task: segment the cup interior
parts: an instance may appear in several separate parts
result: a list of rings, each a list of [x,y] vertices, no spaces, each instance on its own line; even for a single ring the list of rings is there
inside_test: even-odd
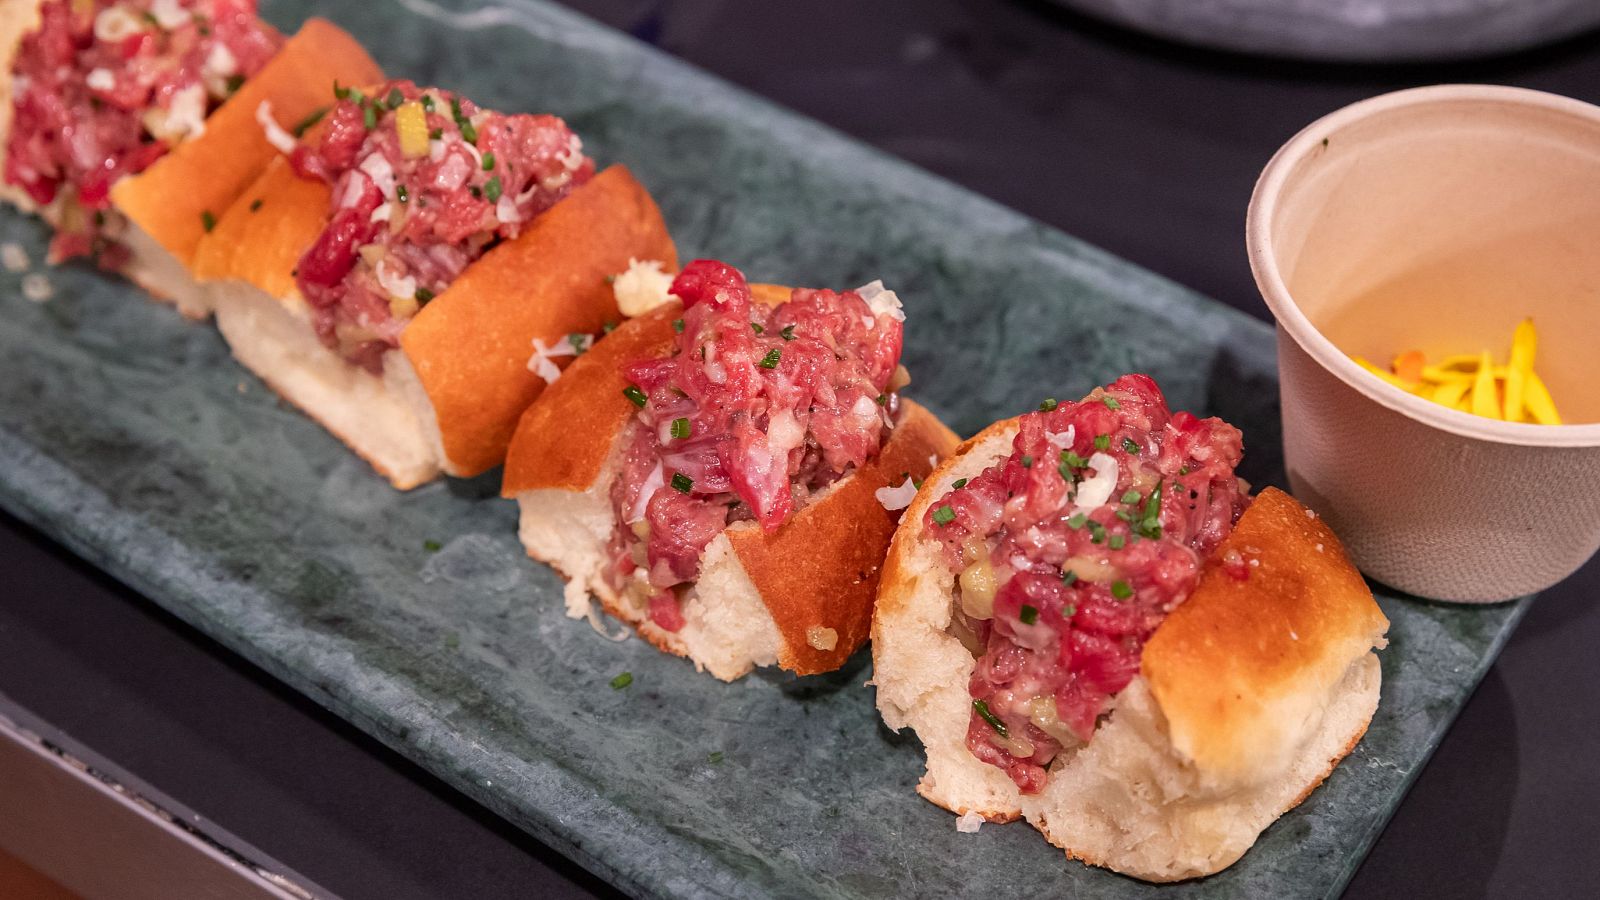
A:
[[[1269,303],[1292,334],[1299,318],[1342,354],[1358,354],[1382,365],[1404,350],[1421,349],[1429,358],[1488,349],[1497,363],[1505,363],[1513,328],[1531,315],[1541,338],[1536,365],[1567,423],[1600,423],[1600,246],[1600,109],[1564,98],[1521,89],[1461,85],[1400,92],[1355,105],[1318,122],[1285,146],[1264,177],[1252,212],[1251,249]],[[1372,380],[1362,391],[1389,390],[1386,405],[1429,404]],[[1347,381],[1367,377],[1351,364],[1319,359]],[[1505,431],[1548,428],[1477,420]],[[1431,416],[1476,418],[1436,406]],[[1267,281],[1280,281],[1277,298]]]

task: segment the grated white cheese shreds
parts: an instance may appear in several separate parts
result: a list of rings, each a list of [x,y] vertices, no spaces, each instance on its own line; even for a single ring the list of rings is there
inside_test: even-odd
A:
[[[976,811],[969,811],[956,819],[956,829],[959,833],[968,834],[977,834],[986,820]]]
[[[43,273],[31,273],[23,276],[21,283],[22,292],[25,298],[36,303],[42,303],[53,297],[54,289],[48,278]]]
[[[893,512],[905,509],[912,503],[917,492],[917,488],[909,474],[900,486],[887,486],[879,488],[875,491],[875,497],[885,510]]]
[[[19,244],[15,242],[7,242],[0,246],[0,266],[10,273],[19,273],[27,270],[31,266],[26,250]]]
[[[85,79],[85,83],[90,89],[100,91],[109,91],[115,87],[115,76],[110,70],[102,67],[97,67],[89,72]]]
[[[270,101],[264,99],[257,107],[255,114],[256,120],[263,130],[266,141],[281,153],[288,154],[292,153],[296,147],[297,142],[276,120],[273,114]]]
[[[664,271],[664,264],[658,260],[641,260],[630,258],[627,270],[617,275],[613,282],[613,292],[620,311],[625,316],[636,317],[670,301],[674,297],[669,292],[675,276]]]
[[[866,302],[875,316],[885,315],[902,322],[906,319],[902,304],[895,292],[885,288],[881,280],[875,280],[857,289],[856,293]]]
[[[1095,474],[1080,480],[1077,489],[1074,512],[1087,513],[1107,503],[1116,487],[1119,470],[1117,460],[1104,452],[1096,452],[1088,459],[1088,468],[1093,469]]]

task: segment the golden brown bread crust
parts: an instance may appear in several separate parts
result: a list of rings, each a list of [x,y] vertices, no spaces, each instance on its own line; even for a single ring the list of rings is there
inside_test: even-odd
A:
[[[930,505],[944,496],[931,491],[919,491],[901,519],[902,525],[894,533],[883,569],[887,580],[882,583],[874,608],[893,615],[912,599],[911,583],[917,575],[909,558],[913,546],[922,536],[922,522]],[[1014,431],[1018,425],[1018,416],[995,422],[967,440],[961,442],[947,455],[941,457],[941,461],[924,480],[928,484],[942,483],[946,478],[946,473],[975,446],[1009,430]],[[1018,816],[1008,812],[1005,817],[992,817],[989,811],[979,811],[990,821],[1012,821]],[[876,640],[877,619],[875,615],[872,629]]]
[[[202,238],[195,251],[192,267],[195,277],[201,281],[234,279],[248,283],[275,298],[285,298],[298,293],[293,272],[301,255],[323,230],[332,191],[324,182],[298,177],[284,156],[279,156],[271,160],[253,184],[241,193],[211,231]]]
[[[203,134],[176,147],[139,175],[121,179],[110,192],[115,206],[183,263],[189,266],[204,235],[203,213],[219,219],[280,152],[267,141],[255,114],[262,101],[270,102],[273,116],[287,130],[330,102],[333,83],[356,84],[382,81],[384,75],[359,44],[346,32],[324,19],[311,18],[283,46],[268,64],[207,118]]]
[[[553,489],[583,492],[598,480],[617,436],[637,408],[621,392],[628,386],[622,367],[636,360],[663,356],[671,352],[675,336],[671,322],[682,315],[681,303],[671,302],[623,323],[570,364],[561,378],[524,412],[508,447],[501,492],[508,499],[529,490]]]
[[[778,665],[802,675],[830,671],[842,665],[867,639],[885,552],[900,519],[900,511],[888,512],[874,495],[879,488],[901,483],[908,476],[921,481],[958,442],[957,436],[925,408],[902,398],[900,420],[880,455],[839,483],[823,497],[808,505],[771,535],[753,527],[728,530],[731,545],[760,594],[782,637]],[[809,644],[808,630],[817,625],[835,630],[838,643],[831,649],[820,649]]]
[[[572,333],[594,333],[621,318],[607,277],[628,268],[630,258],[661,260],[669,271],[677,267],[676,251],[655,202],[625,167],[613,165],[568,195],[513,240],[500,244],[467,268],[449,288],[428,304],[402,332],[401,343],[434,407],[451,473],[471,477],[503,462],[519,418],[546,384],[527,367],[535,337],[552,344]]]
[[[1379,643],[1389,624],[1329,526],[1282,491],[1269,487],[1261,492],[1211,559],[1191,596],[1167,617],[1144,648],[1140,668],[1168,722],[1174,747],[1210,778],[1240,778],[1292,751],[1293,733],[1313,704],[1337,683],[1351,663]]]

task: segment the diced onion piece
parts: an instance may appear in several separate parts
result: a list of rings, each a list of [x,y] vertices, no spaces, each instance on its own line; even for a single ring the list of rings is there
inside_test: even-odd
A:
[[[1119,466],[1115,458],[1103,452],[1096,451],[1088,460],[1088,468],[1093,469],[1095,474],[1082,479],[1078,484],[1075,503],[1075,512],[1086,513],[1106,504],[1110,499],[1116,488],[1119,471]]]
[[[266,141],[283,154],[292,154],[298,144],[295,138],[282,128],[273,115],[271,104],[269,100],[263,100],[257,107],[255,114],[256,120],[263,130]]]
[[[429,137],[425,110],[419,101],[411,101],[401,104],[397,109],[395,115],[395,123],[402,155],[408,159],[424,157],[429,154]]]
[[[655,493],[665,485],[664,469],[659,460],[642,485],[638,496],[633,506],[630,510],[627,522],[631,524],[644,520],[648,503]]]
[[[115,86],[115,76],[110,70],[102,67],[98,67],[91,70],[85,78],[85,85],[94,91],[111,91]]]
[[[155,0],[150,9],[151,16],[161,28],[169,31],[180,27],[191,20],[192,14],[183,8],[179,0]]]
[[[1069,424],[1065,432],[1046,432],[1046,442],[1059,450],[1069,449],[1073,444],[1075,440],[1075,426]]]
[[[96,16],[93,27],[95,38],[101,42],[116,43],[144,30],[144,23],[132,11],[119,5],[106,8]]]
[[[986,820],[978,812],[970,810],[956,819],[956,829],[959,833],[968,834],[977,834]]]
[[[875,280],[857,289],[856,293],[867,303],[874,316],[886,315],[897,321],[905,321],[905,315],[901,302],[894,292],[885,288],[881,280]]]
[[[630,258],[627,270],[617,275],[613,282],[613,292],[621,314],[630,317],[636,317],[671,300],[670,288],[674,280],[674,275],[663,271],[663,262],[656,260],[641,260]]]
[[[562,370],[551,360],[555,357],[575,356],[577,352],[569,340],[560,340],[553,346],[548,346],[539,338],[534,338],[533,342],[534,352],[528,363],[528,369],[549,384],[554,384],[559,378]]]
[[[912,478],[908,474],[904,482],[897,487],[891,486],[880,487],[875,492],[875,496],[879,503],[887,510],[892,512],[904,509],[910,505],[917,492],[917,488]]]

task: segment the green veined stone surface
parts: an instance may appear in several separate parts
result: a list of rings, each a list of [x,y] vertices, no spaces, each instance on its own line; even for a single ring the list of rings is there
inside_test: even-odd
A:
[[[1158,888],[1069,862],[1027,825],[988,826],[971,836],[912,792],[923,765],[916,739],[888,732],[874,711],[865,652],[836,675],[802,680],[766,671],[727,686],[634,640],[614,645],[562,614],[560,580],[521,553],[514,504],[498,499],[496,475],[399,493],[236,365],[211,327],[189,324],[121,282],[76,265],[48,272],[55,296],[41,304],[24,298],[17,272],[0,276],[0,502],[93,562],[496,811],[632,893],[671,896],[944,896],[1094,892],[1097,896],[1333,894],[1342,887],[1522,613],[1523,603],[1463,609],[1383,595],[1392,623],[1381,707],[1364,742],[1307,802],[1274,825],[1236,866],[1205,881]],[[881,277],[907,301],[910,392],[965,434],[1050,396],[1073,397],[1130,369],[1153,373],[1175,407],[1223,415],[1246,432],[1248,479],[1282,483],[1273,346],[1269,327],[736,89],[562,9],[531,1],[447,11],[415,0],[402,4],[318,3],[315,7],[359,36],[389,72],[463,91],[489,107],[564,115],[602,162],[625,161],[656,194],[685,258],[724,257],[760,280],[844,288]],[[0,236],[42,259],[45,233],[35,221],[0,212]],[[309,3],[267,2],[267,16],[289,29],[311,12]]]

